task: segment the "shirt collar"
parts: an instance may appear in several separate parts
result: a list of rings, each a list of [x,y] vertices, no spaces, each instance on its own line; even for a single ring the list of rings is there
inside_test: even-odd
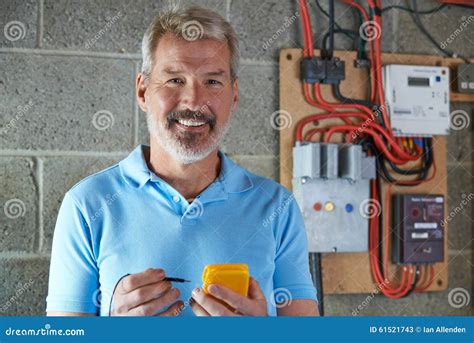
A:
[[[141,188],[149,181],[162,180],[155,175],[149,168],[146,162],[144,154],[145,150],[151,147],[144,145],[139,145],[123,160],[119,164],[120,169],[122,176],[127,182],[127,183],[136,188]],[[214,183],[219,183],[222,188],[222,193],[240,193],[252,188],[253,184],[246,170],[235,163],[223,153],[218,151],[221,161],[221,171]]]

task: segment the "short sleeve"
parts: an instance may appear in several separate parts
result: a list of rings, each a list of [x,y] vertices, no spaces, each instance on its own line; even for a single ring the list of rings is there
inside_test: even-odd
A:
[[[274,280],[273,278],[275,302],[279,302],[279,297],[291,297],[291,299],[309,299],[317,301],[316,296],[316,290],[313,285],[309,267],[307,237],[302,216],[299,208],[293,195],[289,194],[284,202],[286,209],[281,212],[276,230],[276,251]]]
[[[59,311],[66,312],[98,313],[99,308],[98,301],[99,275],[95,257],[93,252],[91,232],[82,213],[70,193],[66,193],[59,212],[54,233],[52,248],[47,301],[47,312]]]

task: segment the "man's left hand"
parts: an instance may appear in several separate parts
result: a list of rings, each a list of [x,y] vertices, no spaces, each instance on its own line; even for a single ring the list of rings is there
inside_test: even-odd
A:
[[[250,276],[249,285],[248,297],[243,296],[221,285],[213,284],[208,286],[208,290],[209,294],[206,294],[203,289],[199,288],[193,289],[191,305],[193,312],[198,316],[267,316],[267,303],[264,295],[257,281]]]

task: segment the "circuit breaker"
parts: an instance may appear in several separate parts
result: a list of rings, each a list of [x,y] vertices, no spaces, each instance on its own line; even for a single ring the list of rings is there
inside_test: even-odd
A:
[[[443,195],[398,194],[393,196],[393,217],[392,226],[394,229],[393,246],[392,253],[394,262],[399,264],[418,263],[427,263],[442,262],[444,259],[444,229],[443,225],[445,200]]]
[[[376,174],[375,168],[376,164],[374,157],[366,156],[360,145],[321,143],[298,143],[293,149],[293,190],[296,199],[303,213],[308,240],[309,252],[363,252],[368,250],[368,216],[364,212],[364,208],[370,197],[370,179],[375,178]]]

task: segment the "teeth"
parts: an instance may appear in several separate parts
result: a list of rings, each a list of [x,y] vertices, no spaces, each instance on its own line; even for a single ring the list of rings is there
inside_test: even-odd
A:
[[[178,122],[183,125],[188,126],[192,126],[194,127],[203,125],[207,122],[199,121],[186,120],[178,119]]]

